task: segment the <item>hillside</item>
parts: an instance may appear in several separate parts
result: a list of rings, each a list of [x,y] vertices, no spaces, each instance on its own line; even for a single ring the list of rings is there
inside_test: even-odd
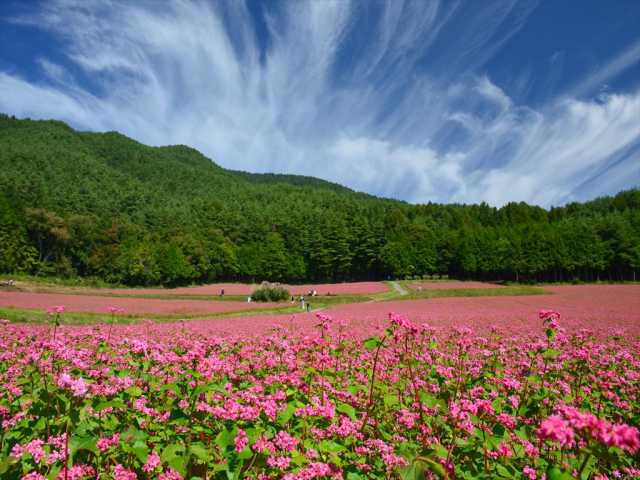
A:
[[[62,122],[22,120],[0,115],[0,272],[99,277],[110,282],[137,285],[165,283],[170,285],[221,280],[283,280],[288,282],[369,279],[428,274],[447,274],[459,277],[504,280],[632,279],[640,265],[640,191],[635,190],[581,204],[575,203],[549,211],[517,202],[498,209],[485,205],[413,205],[363,194],[330,182],[303,176],[246,173],[223,169],[197,151],[186,146],[148,147],[116,132],[101,133],[77,132]]]

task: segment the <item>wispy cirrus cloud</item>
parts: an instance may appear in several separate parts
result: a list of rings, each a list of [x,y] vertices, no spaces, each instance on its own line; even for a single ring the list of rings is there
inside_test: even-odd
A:
[[[319,176],[360,190],[415,202],[442,201],[503,203],[517,199],[547,205],[613,192],[640,183],[640,90],[587,100],[570,93],[535,108],[518,104],[483,71],[483,67],[523,26],[536,4],[517,1],[484,2],[475,13],[473,4],[450,2],[394,1],[372,5],[368,2],[290,2],[261,13],[265,32],[255,30],[256,11],[239,1],[207,3],[178,0],[165,4],[58,0],[44,3],[40,12],[12,19],[46,31],[59,41],[66,62],[38,58],[42,76],[39,81],[27,80],[15,73],[0,72],[0,110],[22,116],[63,119],[82,129],[117,130],[152,145],[182,143],[196,147],[225,167],[262,172],[285,172]],[[582,93],[638,61],[634,46],[579,86]]]

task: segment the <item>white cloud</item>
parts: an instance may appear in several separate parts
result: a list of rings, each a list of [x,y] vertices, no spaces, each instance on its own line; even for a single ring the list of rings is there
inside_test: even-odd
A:
[[[461,155],[449,154],[442,157],[428,147],[402,146],[395,146],[388,142],[365,137],[350,138],[342,136],[328,150],[327,160],[330,164],[331,169],[338,173],[338,178],[348,178],[355,188],[365,190],[372,187],[383,196],[391,197],[400,194],[407,200],[418,202],[428,198],[434,198],[447,192],[456,191],[465,185],[460,170]]]
[[[638,40],[612,59],[596,70],[590,75],[582,81],[574,88],[573,95],[584,95],[595,89],[600,88],[605,85],[607,81],[636,64],[640,61],[640,40]]]
[[[587,195],[607,193],[639,183],[638,159],[640,92],[604,95],[598,102],[564,97],[536,110],[517,104],[488,77],[474,74],[522,25],[533,5],[529,2],[484,2],[478,15],[456,2],[393,1],[377,5],[384,9],[378,16],[367,10],[369,3],[299,1],[282,4],[284,12],[272,12],[265,18],[270,40],[263,53],[245,4],[239,1],[207,3],[176,0],[158,8],[158,3],[60,0],[46,3],[44,12],[18,21],[47,30],[58,37],[70,62],[92,80],[92,90],[83,89],[67,68],[44,57],[38,61],[46,76],[39,84],[0,71],[0,111],[38,118],[60,118],[82,129],[116,130],[153,145],[180,143],[194,146],[223,166],[236,169],[316,175],[368,192],[413,201],[488,201],[496,205],[517,199],[548,205]],[[633,47],[613,61],[592,83],[613,75],[637,58]],[[452,27],[461,32],[446,52],[441,45]],[[354,41],[362,28],[371,29],[366,42]],[[607,177],[601,182],[593,181],[599,174]],[[629,152],[612,164],[622,150]],[[435,66],[451,64],[451,71]]]

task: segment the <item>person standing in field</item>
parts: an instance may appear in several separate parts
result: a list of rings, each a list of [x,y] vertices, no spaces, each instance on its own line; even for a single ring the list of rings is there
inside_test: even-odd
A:
[[[304,296],[300,296],[301,307],[303,311],[305,308],[305,300]]]

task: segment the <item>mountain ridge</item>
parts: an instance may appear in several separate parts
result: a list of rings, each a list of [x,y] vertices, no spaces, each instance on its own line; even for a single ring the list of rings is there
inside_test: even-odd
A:
[[[162,283],[170,285],[227,280],[279,280],[293,282],[377,279],[432,274],[495,280],[530,280],[595,279],[601,275],[622,279],[634,277],[640,257],[640,190],[634,189],[583,203],[576,202],[548,210],[516,201],[499,208],[482,204],[413,204],[354,191],[341,185],[308,176],[251,173],[224,169],[192,147],[181,145],[150,147],[117,132],[78,132],[61,121],[18,119],[0,114],[0,272],[24,272],[47,275],[94,276],[115,283],[142,285]]]

